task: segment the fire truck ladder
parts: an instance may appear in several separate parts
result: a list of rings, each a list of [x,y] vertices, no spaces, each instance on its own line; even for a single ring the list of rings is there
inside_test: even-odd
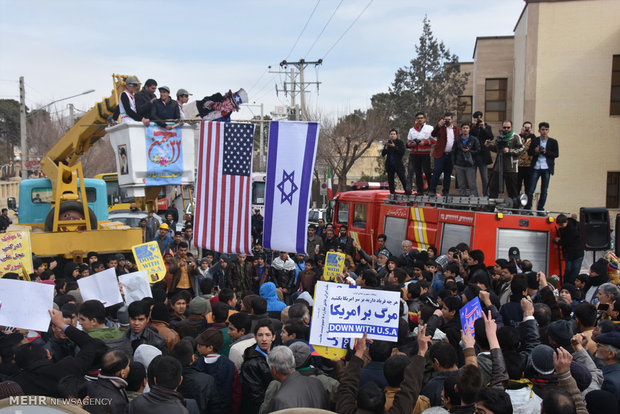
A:
[[[514,201],[510,199],[482,197],[452,196],[407,195],[401,194],[390,194],[388,197],[388,204],[426,205],[438,207],[467,210],[485,211],[489,212],[496,211],[507,211],[514,212],[520,210]]]

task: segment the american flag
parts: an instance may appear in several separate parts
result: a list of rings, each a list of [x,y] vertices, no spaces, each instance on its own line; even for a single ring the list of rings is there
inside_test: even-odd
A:
[[[254,124],[214,122],[201,122],[196,188],[196,204],[194,222],[194,242],[197,247],[223,253],[251,253],[251,180]]]

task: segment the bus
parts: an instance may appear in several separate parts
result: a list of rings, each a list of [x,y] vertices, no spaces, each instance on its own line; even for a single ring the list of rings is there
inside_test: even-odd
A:
[[[252,186],[251,190],[252,200],[252,213],[257,209],[259,209],[262,216],[264,216],[265,191],[266,172],[252,172]]]

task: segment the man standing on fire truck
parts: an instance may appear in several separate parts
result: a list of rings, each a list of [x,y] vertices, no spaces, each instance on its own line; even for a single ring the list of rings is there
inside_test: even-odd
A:
[[[408,166],[407,185],[407,192],[411,193],[413,186],[413,176],[415,170],[416,184],[416,190],[418,194],[424,193],[424,175],[428,184],[431,176],[431,168],[430,157],[432,145],[434,141],[431,136],[433,130],[433,126],[425,124],[425,115],[422,111],[415,114],[415,124],[409,131],[407,139],[407,146],[410,150]]]
[[[486,142],[485,145],[498,154],[496,158],[492,173],[489,182],[489,196],[492,198],[497,198],[499,194],[499,179],[501,173],[502,175],[504,184],[507,190],[509,199],[517,199],[519,194],[518,183],[518,163],[520,154],[524,151],[524,146],[519,135],[514,132],[512,126],[512,122],[508,120],[503,122],[502,130],[495,140]],[[500,172],[500,163],[503,165]]]
[[[438,123],[433,130],[431,134],[437,141],[432,151],[432,155],[435,163],[433,172],[429,187],[429,195],[435,195],[440,176],[443,172],[443,182],[442,195],[447,196],[450,190],[451,174],[453,169],[452,156],[452,151],[455,139],[459,137],[460,131],[456,125],[452,125],[452,113],[446,113],[443,118]]]

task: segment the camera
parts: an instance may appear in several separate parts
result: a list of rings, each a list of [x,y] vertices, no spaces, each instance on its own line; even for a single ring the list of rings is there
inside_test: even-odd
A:
[[[525,127],[524,130],[526,132],[530,132],[530,128],[529,127]]]

